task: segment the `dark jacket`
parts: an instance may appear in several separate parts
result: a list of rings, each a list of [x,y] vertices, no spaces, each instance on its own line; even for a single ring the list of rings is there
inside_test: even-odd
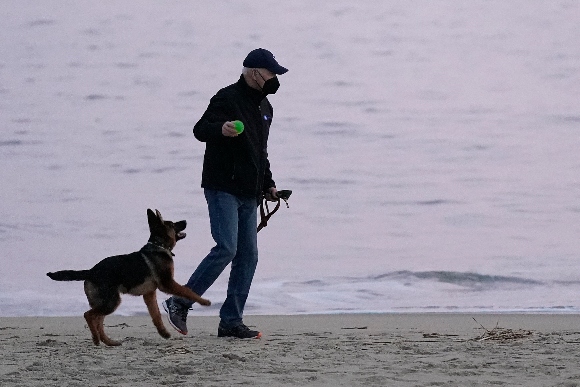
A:
[[[275,187],[268,159],[267,144],[273,113],[273,109],[266,97],[259,91],[248,86],[242,75],[238,82],[219,90],[211,100],[205,112],[193,128],[193,133],[198,140],[206,143],[201,187],[223,191],[239,196],[260,198],[262,193],[267,191],[271,187]],[[222,127],[225,121],[241,120],[244,125],[244,131],[236,137],[227,137],[222,134]]]

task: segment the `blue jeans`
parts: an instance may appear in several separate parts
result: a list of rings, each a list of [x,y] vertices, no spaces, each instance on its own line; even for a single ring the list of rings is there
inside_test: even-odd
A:
[[[220,310],[221,325],[226,328],[232,327],[242,323],[243,312],[258,261],[257,236],[257,203],[255,198],[249,198],[239,197],[222,191],[203,189],[208,206],[211,231],[212,236],[216,244],[201,262],[185,286],[202,296],[231,262],[231,268],[226,299]],[[180,303],[188,307],[192,305],[191,301],[180,299]]]

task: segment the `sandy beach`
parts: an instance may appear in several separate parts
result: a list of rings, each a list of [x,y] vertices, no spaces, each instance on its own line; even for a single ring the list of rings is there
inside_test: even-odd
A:
[[[148,316],[131,317],[113,316],[106,320],[106,330],[112,338],[124,340],[121,347],[93,346],[83,317],[48,317],[0,318],[0,386],[155,386],[164,385],[219,386],[249,385],[256,386],[363,386],[580,386],[580,332],[578,315],[516,314],[422,314],[247,316],[246,323],[263,331],[264,335],[261,340],[239,340],[218,338],[216,334],[217,317],[189,317],[190,334],[165,340],[158,336]]]

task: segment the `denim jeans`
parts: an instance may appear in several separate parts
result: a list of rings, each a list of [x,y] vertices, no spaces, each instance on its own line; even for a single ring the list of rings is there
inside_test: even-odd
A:
[[[185,286],[202,296],[231,262],[231,268],[226,299],[220,310],[221,325],[226,328],[235,326],[242,323],[243,312],[258,261],[257,236],[257,203],[255,198],[248,198],[240,197],[221,191],[205,189],[204,192],[208,206],[211,231],[212,236],[216,244],[202,261],[194,272]],[[185,306],[190,307],[193,303],[188,300],[178,299]]]

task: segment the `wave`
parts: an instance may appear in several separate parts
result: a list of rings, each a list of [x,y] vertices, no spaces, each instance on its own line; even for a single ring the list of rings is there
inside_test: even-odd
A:
[[[368,277],[373,280],[385,280],[383,279],[403,281],[404,280],[431,280],[439,282],[458,285],[473,288],[480,288],[493,286],[512,285],[544,285],[544,282],[533,279],[514,276],[508,276],[481,274],[473,272],[437,271],[421,271],[417,272],[409,271],[396,271],[380,275]]]
[[[580,281],[543,281],[535,279],[515,276],[509,276],[486,274],[482,274],[474,272],[440,271],[420,271],[400,270],[377,275],[364,276],[358,277],[326,277],[323,279],[314,279],[303,281],[292,281],[284,282],[283,286],[300,286],[306,288],[320,288],[347,285],[360,284],[394,284],[398,283],[407,286],[417,286],[421,283],[437,283],[457,285],[465,288],[476,289],[492,289],[509,286],[545,286],[554,285],[565,286],[567,285],[576,286],[580,285]]]

